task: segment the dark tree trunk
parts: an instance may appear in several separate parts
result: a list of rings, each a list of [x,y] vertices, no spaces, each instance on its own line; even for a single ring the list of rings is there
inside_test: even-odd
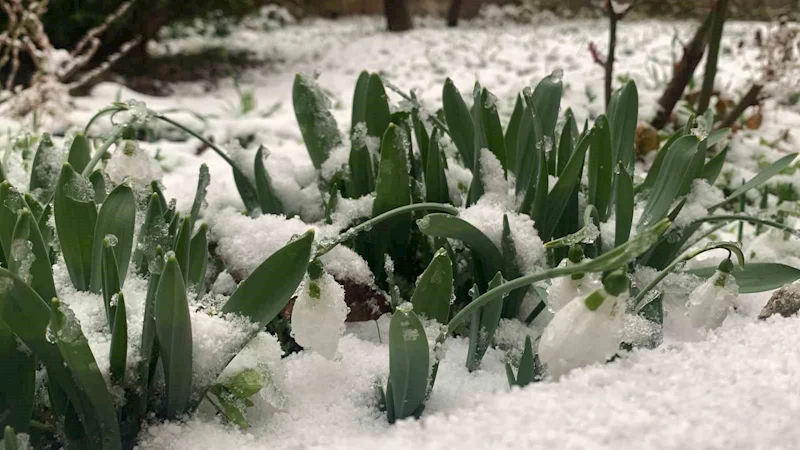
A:
[[[394,32],[406,31],[412,29],[413,25],[410,13],[408,9],[406,0],[384,0],[385,13],[387,20],[388,30]]]
[[[447,27],[457,27],[460,14],[460,10],[463,2],[463,0],[452,0],[447,14]]]

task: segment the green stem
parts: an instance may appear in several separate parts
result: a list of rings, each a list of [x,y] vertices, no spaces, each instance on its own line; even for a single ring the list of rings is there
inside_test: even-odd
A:
[[[741,221],[773,227],[789,233],[796,237],[800,237],[800,232],[791,227],[772,220],[762,219],[756,217],[743,215],[720,215],[716,216],[709,216],[698,219],[690,223],[694,224],[706,222],[727,221]]]
[[[122,136],[124,130],[124,126],[120,126],[115,128],[115,130],[112,134],[94,154],[89,162],[83,171],[81,175],[84,177],[88,177],[92,172],[97,164],[102,158],[108,149],[113,144]]]
[[[660,272],[656,277],[641,290],[635,298],[633,303],[635,312],[638,312],[648,304],[642,303],[648,293],[681,264],[705,252],[717,249],[726,249],[730,252],[736,254],[740,266],[744,266],[744,258],[738,245],[728,242],[711,243],[703,248],[688,252],[677,258]]]
[[[424,110],[421,104],[416,98],[410,96],[391,83],[387,82],[385,86],[399,95],[404,99],[420,110]],[[446,134],[451,135],[448,128],[446,124],[439,119],[435,114],[428,114],[431,121]]]
[[[362,231],[369,230],[377,224],[386,220],[402,214],[424,210],[441,212],[453,215],[458,215],[458,209],[450,205],[437,203],[419,203],[393,209],[377,216],[349,229],[337,237],[334,241],[324,244],[317,249],[316,258],[322,256],[330,251],[338,245],[350,239]]]
[[[220,149],[217,145],[191,129],[163,115],[163,114],[158,113],[153,116],[167,123],[168,123],[194,137],[202,142],[214,151],[231,166],[232,170],[244,181],[248,183],[253,191],[256,192],[255,186],[252,186],[251,182],[232,159],[228,156],[224,150]]]
[[[538,281],[570,275],[581,272],[600,272],[615,269],[626,264],[642,254],[655,244],[670,225],[670,220],[662,219],[661,221],[640,233],[621,246],[615,248],[594,259],[588,259],[581,263],[550,269],[516,278],[486,292],[468,304],[452,318],[448,324],[448,329],[451,333],[474,312],[483,306],[518,288],[525,287]]]
[[[110,113],[126,110],[128,109],[118,105],[113,106],[102,109],[95,114],[90,120],[87,124],[84,129],[84,134],[88,135],[88,131],[92,124],[98,119]]]

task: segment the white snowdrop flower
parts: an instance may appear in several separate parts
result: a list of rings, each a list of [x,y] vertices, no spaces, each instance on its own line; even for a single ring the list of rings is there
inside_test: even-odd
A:
[[[595,289],[599,287],[600,283],[586,274],[579,273],[566,277],[560,277],[555,279],[547,290],[548,294],[547,303],[547,307],[550,312],[555,313],[564,307],[573,299],[578,296],[585,296]],[[573,264],[580,263],[584,257],[582,247],[578,244],[571,247],[569,253],[569,257],[561,262],[558,267],[564,267]]]
[[[737,295],[738,288],[731,275],[733,264],[730,259],[725,259],[719,265],[714,275],[692,291],[686,304],[687,310],[686,314],[692,326],[697,329],[704,329],[709,330],[717,328],[722,325]]]
[[[148,185],[152,180],[160,180],[161,176],[160,170],[157,165],[146,150],[142,149],[137,141],[129,140],[122,140],[117,146],[110,159],[106,167],[105,172],[111,181],[116,185],[127,182],[136,187],[143,187]]]
[[[307,276],[304,284],[293,306],[291,319],[292,335],[298,344],[307,349],[318,353],[328,359],[333,359],[336,354],[339,342],[345,331],[345,320],[349,311],[344,299],[344,290],[330,274],[324,272],[321,266],[315,269],[312,265],[310,269],[311,276]]]
[[[624,330],[624,314],[625,300],[619,297],[627,292],[629,283],[627,276],[623,271],[617,271],[607,276],[603,282],[603,286],[584,296],[576,297],[556,313],[552,320],[545,329],[541,338],[538,349],[539,358],[545,365],[549,374],[556,380],[576,368],[607,361],[619,350]]]

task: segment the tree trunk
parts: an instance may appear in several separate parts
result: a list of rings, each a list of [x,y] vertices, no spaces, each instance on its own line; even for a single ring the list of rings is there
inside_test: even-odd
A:
[[[461,5],[462,7],[463,0],[452,0],[447,14],[447,27],[457,27],[460,13]]]
[[[387,20],[388,30],[394,32],[406,31],[412,29],[413,25],[410,13],[408,9],[406,0],[384,0],[385,13]]]

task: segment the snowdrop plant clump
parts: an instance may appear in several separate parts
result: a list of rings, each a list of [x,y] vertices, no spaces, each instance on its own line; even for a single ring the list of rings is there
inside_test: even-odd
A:
[[[682,300],[692,328],[712,329],[720,325],[735,294],[771,289],[800,277],[777,263],[747,264],[737,242],[701,242],[722,225],[741,220],[794,232],[766,215],[727,214],[721,211],[793,163],[794,153],[776,161],[718,201],[697,206],[696,186],[710,189],[722,172],[728,128],[716,129],[700,137],[693,133],[694,118],[668,136],[646,174],[638,174],[634,144],[639,102],[636,84],[628,82],[612,96],[607,113],[580,127],[571,110],[561,110],[562,82],[558,72],[518,94],[512,116],[502,124],[493,93],[477,83],[469,105],[449,79],[442,89],[442,109],[429,112],[413,93],[386,83],[378,74],[363,72],[356,83],[349,137],[342,134],[330,110],[331,104],[313,77],[297,75],[292,93],[295,113],[314,173],[309,195],[324,214],[311,220],[280,196],[274,182],[281,174],[266,170],[264,147],[225,150],[195,130],[138,103],[116,103],[98,113],[85,128],[108,116],[129,117],[96,143],[79,133],[63,155],[43,136],[34,155],[4,160],[28,164],[29,185],[13,186],[0,165],[0,355],[16,369],[0,373],[0,419],[6,430],[6,446],[21,433],[36,446],[62,445],[93,449],[133,448],[144,425],[212,413],[240,429],[250,426],[249,415],[265,403],[281,403],[278,349],[318,353],[330,364],[340,364],[345,321],[372,320],[391,312],[387,343],[389,363],[384,377],[365,387],[389,422],[421,416],[432,396],[448,342],[459,338],[468,342],[465,369],[478,372],[489,349],[499,347],[498,330],[510,323],[525,330],[516,345],[521,356],[505,365],[509,383],[519,386],[564,376],[577,367],[607,362],[635,345],[657,345],[660,339],[627,334],[625,324],[632,318],[650,323],[657,334],[670,311],[663,282],[678,272],[710,280]],[[200,167],[194,202],[185,211],[166,198],[150,155],[132,139],[131,127],[154,121],[163,122],[203,142],[229,164],[241,202],[237,211],[206,214],[206,193],[214,189],[207,166]],[[738,260],[687,272],[683,263],[715,249],[726,249]],[[263,235],[230,236],[224,226],[264,225]],[[236,257],[253,247],[269,247],[268,256],[242,265]],[[391,106],[386,85],[402,99],[400,106]],[[265,348],[264,360],[247,354]],[[703,123],[715,124],[713,113],[705,114]]]

